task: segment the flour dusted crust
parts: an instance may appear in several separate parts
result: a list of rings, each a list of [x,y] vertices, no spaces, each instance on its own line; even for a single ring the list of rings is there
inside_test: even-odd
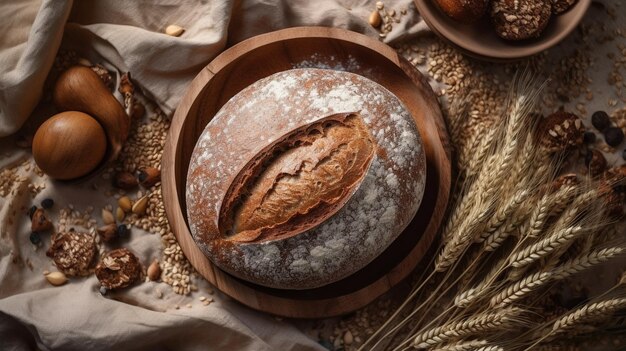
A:
[[[346,72],[318,69],[295,69],[278,73],[252,84],[228,101],[207,126],[196,144],[188,170],[186,200],[190,230],[199,248],[220,268],[240,278],[265,286],[287,289],[305,289],[319,287],[339,280],[361,269],[387,248],[412,220],[421,202],[426,179],[425,158],[420,136],[411,116],[399,99],[383,87],[364,77]],[[311,184],[324,173],[329,191],[312,191]],[[282,180],[287,190],[273,203],[272,198],[279,189]],[[299,152],[307,159],[290,168]],[[317,143],[314,151],[296,148]],[[272,215],[251,216],[255,209]],[[331,187],[338,180],[344,187]],[[283,211],[279,206],[283,201],[288,208]],[[282,223],[270,224],[272,217]],[[328,172],[319,172],[320,167],[326,167]],[[284,168],[272,171],[272,166]],[[263,181],[268,177],[277,181]]]

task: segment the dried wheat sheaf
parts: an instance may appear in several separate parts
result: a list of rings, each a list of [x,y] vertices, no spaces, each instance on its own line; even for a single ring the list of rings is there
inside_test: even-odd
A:
[[[573,284],[576,274],[609,261],[626,253],[626,239],[614,230],[622,214],[623,186],[626,181],[626,167],[614,168],[594,179],[586,175],[564,174],[566,160],[581,147],[584,127],[578,116],[560,111],[545,117],[536,114],[536,102],[542,89],[526,71],[517,75],[511,86],[504,114],[491,125],[478,128],[479,135],[457,145],[456,151],[459,176],[455,199],[442,232],[442,242],[426,270],[406,299],[381,328],[361,346],[361,350],[533,350],[559,345],[560,339],[594,330],[588,326],[611,322],[612,313],[626,307],[626,297],[621,284],[572,308],[556,307],[548,297],[554,284]],[[468,106],[451,105],[448,119],[453,140],[464,131],[470,118],[464,118]]]

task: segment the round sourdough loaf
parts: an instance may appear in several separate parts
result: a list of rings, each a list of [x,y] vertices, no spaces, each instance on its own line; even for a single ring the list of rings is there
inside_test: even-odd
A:
[[[188,170],[186,195],[189,226],[197,245],[220,268],[239,278],[265,286],[284,289],[305,289],[319,287],[339,280],[361,269],[385,250],[413,219],[422,199],[426,177],[426,163],[422,142],[412,117],[398,98],[377,83],[356,74],[322,69],[295,69],[278,73],[258,81],[243,90],[228,101],[205,128],[194,149]]]

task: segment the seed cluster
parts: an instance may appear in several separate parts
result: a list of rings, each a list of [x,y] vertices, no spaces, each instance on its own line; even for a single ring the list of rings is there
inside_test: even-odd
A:
[[[163,248],[163,256],[160,260],[162,270],[161,279],[172,287],[174,292],[178,294],[188,294],[192,291],[197,290],[197,286],[193,283],[194,269],[184,256],[183,252],[170,228],[165,212],[161,189],[161,183],[158,182],[143,191],[139,190],[136,194],[137,200],[147,195],[147,206],[143,215],[132,213],[125,218],[124,222],[154,234],[160,235]],[[138,120],[134,121],[133,132],[127,141],[121,154],[119,165],[109,170],[104,176],[110,179],[117,172],[127,172],[135,175],[140,169],[148,167],[160,169],[161,158],[170,121],[163,112],[155,108],[145,124]],[[105,194],[120,199],[126,195],[127,191],[120,189],[115,193],[109,189]]]

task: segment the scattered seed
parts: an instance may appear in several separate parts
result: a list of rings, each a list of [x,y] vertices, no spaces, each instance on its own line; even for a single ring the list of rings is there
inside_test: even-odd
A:
[[[143,215],[145,212],[147,208],[148,200],[148,196],[144,196],[138,200],[133,204],[132,209],[131,209],[134,214]]]
[[[177,37],[183,34],[185,30],[185,29],[180,26],[173,24],[166,27],[165,32],[168,35],[172,36]]]
[[[104,224],[113,224],[115,223],[115,219],[113,215],[110,211],[106,209],[102,209],[101,214],[102,219]]]
[[[123,196],[118,199],[118,206],[125,212],[130,212],[132,208],[132,202],[129,197],[125,196]]]
[[[161,269],[158,260],[154,259],[148,268],[147,272],[148,278],[152,281],[156,281],[160,278],[161,274]]]
[[[372,27],[377,28],[381,25],[382,19],[378,10],[373,10],[369,17],[369,23]]]
[[[50,273],[45,276],[48,282],[51,284],[55,286],[59,286],[65,284],[68,280],[66,276],[61,272],[56,271]]]
[[[353,343],[354,339],[352,334],[350,330],[349,330],[345,332],[343,336],[343,341],[344,345],[350,345]]]
[[[128,237],[130,233],[130,229],[125,225],[122,224],[117,227],[117,233],[120,238],[126,238]]]
[[[29,217],[32,221],[33,216],[37,209],[37,207],[35,206],[33,206],[29,209],[28,214]]]
[[[122,222],[123,221],[125,217],[125,213],[123,209],[121,207],[117,207],[116,212],[116,219],[118,222]]]

